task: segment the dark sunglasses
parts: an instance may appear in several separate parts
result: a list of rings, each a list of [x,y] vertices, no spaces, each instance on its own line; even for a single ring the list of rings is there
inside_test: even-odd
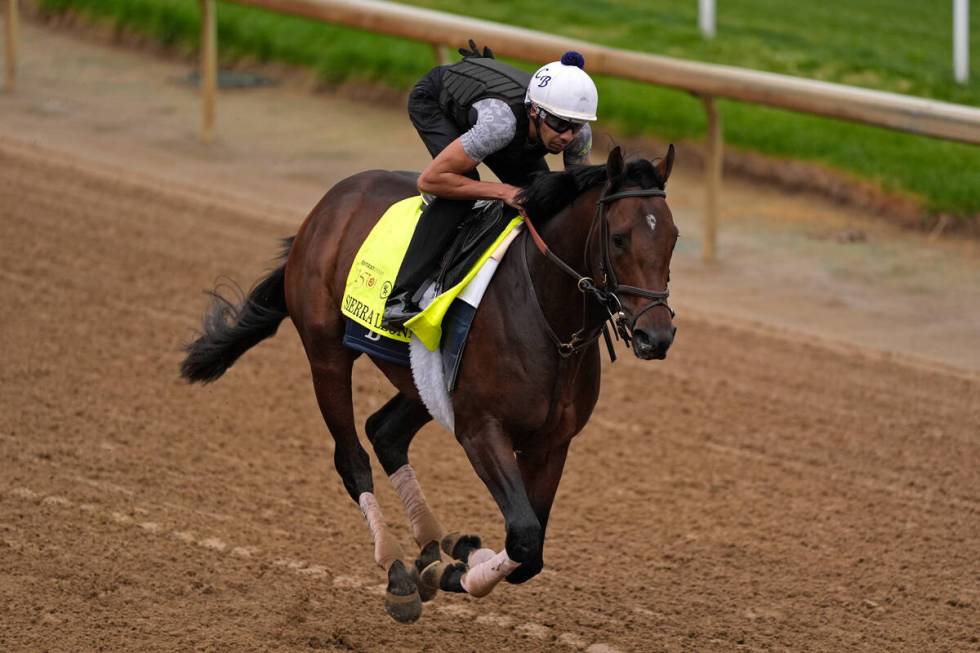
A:
[[[582,122],[576,122],[564,119],[550,114],[544,110],[539,108],[539,114],[544,123],[556,133],[561,134],[567,131],[571,130],[573,134],[577,134],[582,129],[586,123]]]

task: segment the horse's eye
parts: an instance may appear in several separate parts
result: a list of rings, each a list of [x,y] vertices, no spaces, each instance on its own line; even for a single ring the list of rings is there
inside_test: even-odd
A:
[[[612,234],[611,240],[614,246],[619,249],[625,249],[629,241],[628,234]]]

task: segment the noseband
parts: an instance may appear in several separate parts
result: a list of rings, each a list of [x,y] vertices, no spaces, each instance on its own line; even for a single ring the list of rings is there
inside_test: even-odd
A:
[[[673,318],[675,314],[668,304],[669,290],[655,291],[627,285],[619,284],[609,254],[609,225],[605,214],[607,206],[617,200],[632,197],[667,197],[663,189],[637,189],[602,195],[597,202],[594,218],[587,237],[584,257],[586,269],[590,267],[589,254],[594,236],[599,233],[599,251],[601,286],[597,286],[594,278],[580,274],[550,250],[526,215],[525,222],[538,249],[561,269],[575,279],[579,290],[586,298],[592,297],[607,313],[599,324],[589,324],[586,310],[581,329],[573,334],[569,342],[562,343],[548,324],[549,335],[555,342],[562,357],[567,357],[595,341],[601,331],[605,339],[611,359],[616,359],[608,329],[609,324],[613,325],[615,333],[622,338],[628,347],[631,343],[636,322],[646,312],[657,306],[665,306]],[[633,295],[652,300],[634,314],[623,305],[619,295]],[[530,276],[525,250],[525,268]],[[531,282],[532,292],[536,292]]]

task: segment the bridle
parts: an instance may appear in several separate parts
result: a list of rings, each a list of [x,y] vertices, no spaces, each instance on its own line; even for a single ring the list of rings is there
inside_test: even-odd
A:
[[[609,224],[606,215],[607,206],[618,200],[631,197],[666,197],[666,193],[662,188],[630,190],[607,194],[605,189],[597,202],[596,209],[586,242],[584,257],[587,271],[591,266],[590,257],[592,245],[597,233],[599,241],[599,275],[583,276],[550,250],[528,217],[524,215],[525,223],[539,251],[562,270],[574,278],[586,301],[590,298],[605,310],[599,322],[590,323],[588,310],[584,311],[582,327],[572,335],[568,342],[562,342],[545,318],[545,324],[550,337],[556,343],[560,356],[567,357],[593,343],[602,332],[612,360],[616,359],[608,328],[612,324],[615,333],[629,346],[633,338],[633,330],[638,319],[648,311],[657,306],[665,306],[673,318],[675,314],[668,304],[669,290],[655,291],[619,283],[609,255]],[[652,300],[634,314],[622,303],[620,294],[643,297]],[[524,260],[529,282],[537,304],[541,308],[534,285],[530,278],[525,249]],[[596,285],[595,278],[601,278],[601,285]]]

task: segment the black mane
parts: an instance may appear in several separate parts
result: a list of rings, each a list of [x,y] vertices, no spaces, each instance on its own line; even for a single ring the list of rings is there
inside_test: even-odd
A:
[[[565,171],[542,173],[535,177],[531,184],[522,191],[521,201],[529,216],[538,224],[544,223],[570,204],[577,197],[589,189],[607,181],[607,164],[600,164],[588,166],[573,166]],[[635,186],[643,189],[652,188],[664,189],[664,182],[652,162],[645,159],[635,159],[627,163],[623,174],[614,179],[609,192],[615,192],[626,186]]]

